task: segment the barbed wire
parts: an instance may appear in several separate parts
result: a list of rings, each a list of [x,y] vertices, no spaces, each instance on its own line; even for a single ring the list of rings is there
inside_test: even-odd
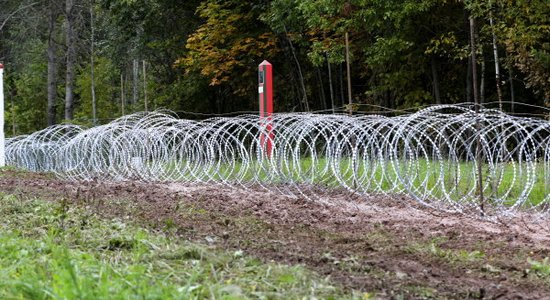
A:
[[[492,109],[482,109],[478,114],[468,105],[438,105],[417,112],[397,116],[294,113],[275,114],[268,119],[260,120],[257,115],[247,114],[236,117],[216,117],[201,121],[183,120],[170,111],[141,112],[122,117],[108,124],[91,128],[69,125],[58,125],[24,136],[7,139],[6,148],[7,164],[32,171],[52,172],[61,178],[72,180],[116,180],[175,181],[189,183],[214,183],[237,188],[259,188],[287,195],[304,197],[314,200],[324,199],[336,190],[343,190],[362,195],[408,195],[423,205],[442,210],[472,214],[477,213],[494,216],[511,215],[518,211],[532,210],[547,216],[550,211],[550,122],[540,119],[511,116]],[[480,175],[482,185],[477,184]]]

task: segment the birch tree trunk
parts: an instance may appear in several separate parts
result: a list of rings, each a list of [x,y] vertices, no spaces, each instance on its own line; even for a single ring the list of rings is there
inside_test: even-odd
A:
[[[499,106],[499,108],[502,112],[503,110],[502,95],[501,86],[501,82],[500,69],[499,62],[498,49],[496,41],[496,36],[494,30],[493,23],[493,19],[491,15],[489,19],[492,33],[493,55],[494,55],[495,67],[495,75],[497,94]]]
[[[143,60],[143,84],[144,102],[144,108],[147,113],[148,111],[148,107],[147,90],[147,86],[146,67],[146,62],[147,61]]]
[[[477,79],[477,60],[476,55],[475,32],[475,22],[473,17],[470,17],[470,33],[471,57],[472,77],[473,95],[474,101],[477,107],[480,104],[479,97]]]
[[[72,120],[74,112],[74,92],[75,70],[76,50],[74,26],[75,26],[74,6],[74,0],[66,0],[65,15],[66,13],[66,41],[67,45],[66,62],[65,104],[65,120]]]
[[[90,14],[91,36],[91,59],[90,63],[91,73],[90,72],[91,80],[91,84],[92,106],[92,110],[93,126],[97,125],[97,107],[95,89],[95,74],[94,70],[95,66],[94,57],[95,53],[94,52],[94,36],[95,32],[94,21],[94,16],[93,12],[94,8],[94,0],[91,0],[90,9]]]
[[[58,11],[54,0],[50,0],[49,5],[48,35],[47,62],[47,122],[48,126],[54,125],[56,122],[56,110],[57,88],[57,68],[56,45],[54,38],[56,26],[56,22],[58,15]]]
[[[133,92],[132,95],[132,104],[134,104],[135,105],[138,101],[138,91],[139,73],[138,75],[139,70],[138,61],[137,59],[133,59],[133,66],[132,70],[133,74],[132,83]]]

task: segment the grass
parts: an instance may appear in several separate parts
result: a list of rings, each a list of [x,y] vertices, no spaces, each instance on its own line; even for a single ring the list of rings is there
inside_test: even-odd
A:
[[[474,265],[478,264],[486,259],[486,255],[482,250],[448,249],[441,246],[448,240],[444,237],[435,237],[430,240],[421,242],[417,241],[408,244],[404,249],[406,253],[427,255],[441,260],[451,264],[470,264]]]
[[[336,161],[323,156],[301,156],[295,153],[295,157],[286,152],[287,159],[259,160],[254,158],[244,161],[237,159],[211,160],[211,164],[203,164],[201,158],[196,161],[167,161],[162,164],[150,164],[145,172],[141,168],[149,163],[140,161],[134,169],[134,162],[118,167],[130,178],[138,178],[142,175],[149,179],[161,179],[183,181],[212,181],[233,184],[252,184],[256,183],[277,184],[308,184],[331,188],[346,187],[363,193],[408,193],[425,201],[436,199],[462,204],[477,204],[479,194],[476,177],[477,169],[473,161],[434,160],[421,157],[414,159],[384,159],[376,157],[356,160],[344,157]],[[486,164],[482,165],[483,191],[487,204],[530,207],[550,204],[550,169],[547,162],[538,162],[524,163],[520,166],[517,162],[511,161],[490,165]],[[115,164],[110,168],[118,168]]]
[[[548,257],[547,257],[540,261],[528,259],[528,263],[530,264],[530,268],[529,270],[542,277],[547,278],[545,277],[550,277],[550,262]]]
[[[0,213],[3,217],[0,226],[0,299],[248,299],[300,299],[309,298],[338,299],[354,297],[301,266],[288,266],[271,263],[266,264],[248,256],[241,251],[224,252],[211,247],[183,241],[174,236],[151,232],[116,219],[108,220],[102,219],[80,207],[75,207],[62,200],[56,203],[32,199],[28,200],[9,195],[0,195]]]
[[[443,238],[435,238],[428,242],[414,242],[407,245],[404,249],[407,252],[413,254],[418,254],[431,256],[452,265],[469,265],[474,266],[478,265],[486,259],[486,255],[483,251],[479,250],[451,249],[446,249],[441,246],[445,239]]]
[[[284,183],[313,184],[331,188],[344,186],[368,193],[399,193],[410,191],[426,200],[435,199],[450,199],[457,202],[475,202],[479,194],[476,185],[476,168],[474,162],[435,161],[422,158],[417,160],[360,160],[342,159],[336,162],[324,157],[318,158],[302,157],[298,160],[282,161],[275,167],[270,165],[270,161],[249,161],[248,164],[238,161],[218,162],[213,165],[198,166],[191,164],[192,168],[202,175],[200,179],[233,183],[237,182],[244,183],[258,181],[263,183],[278,184]],[[528,184],[525,165],[520,171],[518,164],[511,162],[497,164],[490,170],[488,165],[483,166],[484,195],[488,201],[510,206],[515,204],[518,199],[522,198],[524,207],[535,206],[550,201],[550,175],[542,162],[532,164],[532,187],[528,194],[522,194]],[[172,178],[182,180],[196,180],[188,174],[186,167],[179,169],[182,163],[166,163],[165,174],[172,174]]]

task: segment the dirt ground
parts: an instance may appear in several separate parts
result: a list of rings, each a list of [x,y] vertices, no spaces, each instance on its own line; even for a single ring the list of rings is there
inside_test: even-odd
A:
[[[178,183],[100,182],[75,183],[57,179],[48,174],[35,174],[13,171],[1,171],[0,176],[0,191],[20,197],[37,197],[53,200],[65,199],[76,205],[83,205],[106,217],[120,218],[153,228],[166,231],[179,237],[231,250],[239,250],[263,260],[291,264],[302,264],[348,289],[371,293],[382,299],[430,299],[434,298],[469,299],[550,299],[550,274],[539,272],[532,266],[550,255],[550,218],[534,220],[531,214],[491,222],[465,216],[427,209],[402,196],[380,196],[360,197],[343,192],[333,192],[315,202],[304,198],[286,196],[259,189],[244,190],[211,184],[189,185]]]

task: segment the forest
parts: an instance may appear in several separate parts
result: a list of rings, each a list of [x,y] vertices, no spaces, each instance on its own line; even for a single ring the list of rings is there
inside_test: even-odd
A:
[[[543,106],[550,106],[550,5],[546,0],[252,0],[0,0],[0,62],[4,64],[6,132],[8,136],[24,134],[64,122],[91,126],[106,123],[122,115],[134,112],[168,108],[185,118],[258,111],[257,67],[265,59],[274,65],[275,112],[341,112],[350,111],[393,115],[435,104],[447,104],[479,101],[487,106],[512,114],[537,116],[547,114]]]

